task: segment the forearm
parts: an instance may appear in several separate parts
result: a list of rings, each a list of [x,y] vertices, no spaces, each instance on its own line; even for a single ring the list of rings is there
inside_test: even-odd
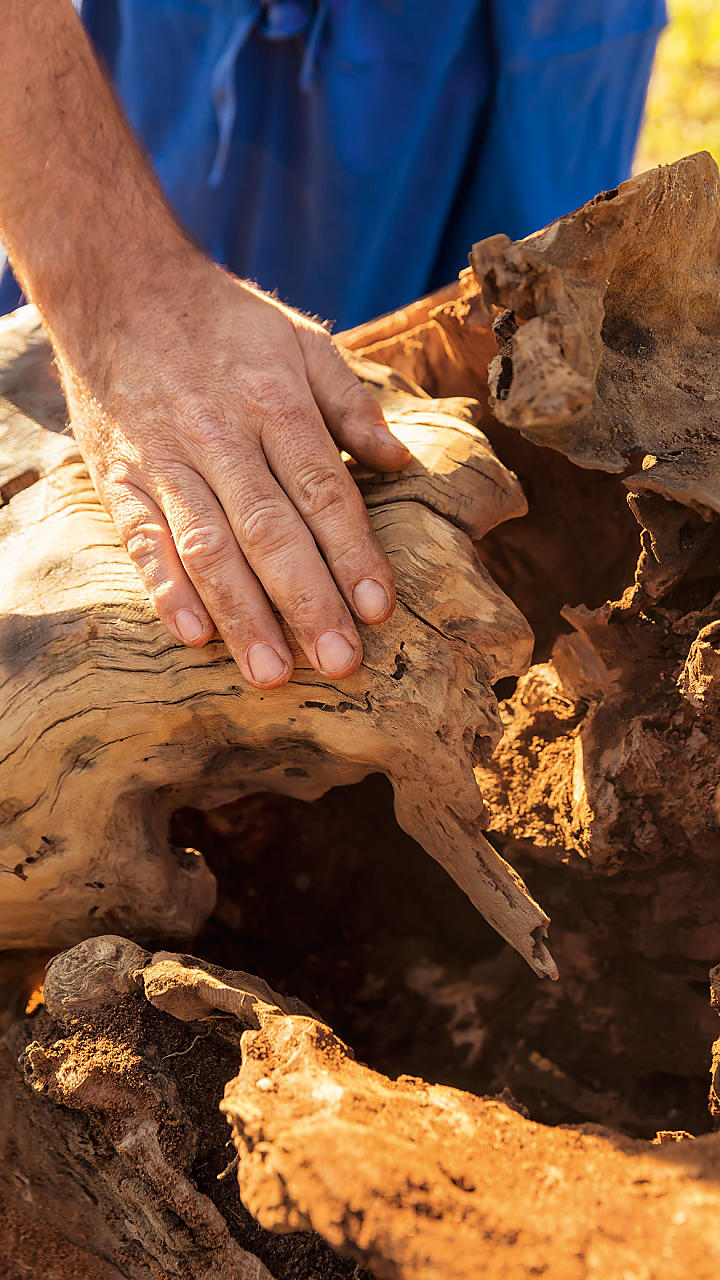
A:
[[[0,79],[0,234],[23,290],[38,306],[60,352],[75,368],[95,361],[99,347],[137,304],[140,288],[146,304],[154,283],[188,251],[188,242],[170,214],[158,184],[120,109],[70,0],[5,0],[1,7],[4,39],[3,73]]]

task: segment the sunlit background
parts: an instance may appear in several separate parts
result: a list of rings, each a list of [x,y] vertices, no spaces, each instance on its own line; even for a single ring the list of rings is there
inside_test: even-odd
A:
[[[720,0],[668,0],[669,24],[660,40],[648,96],[645,120],[635,159],[635,171],[640,172],[662,163],[669,163],[685,155],[701,150],[708,150],[720,165]]]

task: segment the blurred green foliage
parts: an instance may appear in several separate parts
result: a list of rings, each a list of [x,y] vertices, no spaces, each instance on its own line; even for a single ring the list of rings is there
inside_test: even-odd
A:
[[[720,0],[668,0],[669,24],[660,39],[648,95],[645,119],[635,158],[635,171],[640,172],[661,163],[667,163],[699,150],[709,150],[720,165]]]

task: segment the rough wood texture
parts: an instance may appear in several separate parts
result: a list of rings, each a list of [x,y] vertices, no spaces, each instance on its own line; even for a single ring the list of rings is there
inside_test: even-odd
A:
[[[477,397],[483,405],[488,401],[487,368],[497,352],[492,330],[493,313],[483,300],[480,286],[472,271],[467,268],[453,286],[448,286],[406,308],[340,334],[338,340],[347,351],[390,366],[432,395]]]
[[[554,948],[564,980],[549,999],[516,1000],[525,1042],[518,1047],[480,997],[477,1034],[498,1035],[492,1080],[506,1082],[541,1115],[603,1119],[638,1130],[659,1105],[693,1114],[692,1127],[705,1125],[706,975],[718,958],[720,823],[720,723],[718,719],[718,627],[720,623],[720,523],[717,513],[720,401],[719,195],[717,169],[702,154],[632,180],[519,244],[494,236],[472,254],[486,301],[495,308],[498,354],[491,374],[492,408],[482,425],[499,457],[518,474],[529,500],[529,516],[491,532],[480,551],[491,572],[527,616],[537,636],[535,663],[500,709],[506,733],[492,759],[476,768],[495,838],[504,853],[527,871],[554,920]],[[461,300],[440,298],[407,334],[386,322],[385,361],[404,370],[437,316],[448,333]],[[458,392],[458,365],[440,360],[421,377],[435,396]],[[461,388],[482,400],[483,361],[466,349]],[[477,356],[485,352],[488,331],[477,339]],[[465,276],[460,297],[475,298]],[[508,981],[502,1001],[516,999]]]
[[[720,436],[717,374],[720,331],[720,179],[715,161],[705,152],[634,178],[517,244],[499,234],[475,245],[470,258],[486,302],[509,311],[495,322],[500,351],[490,370],[491,407],[497,418],[536,442],[557,449],[582,466],[622,473],[633,461],[642,464],[630,481],[634,490],[655,492],[702,511],[720,511]]]
[[[472,260],[487,299],[507,309],[494,324],[501,352],[490,370],[491,406],[500,420],[536,443],[548,444],[583,466],[625,474],[629,506],[641,530],[635,577],[616,584],[617,600],[593,609],[580,604],[562,610],[574,633],[558,637],[548,667],[533,667],[505,712],[508,735],[491,770],[500,783],[496,791],[482,765],[477,776],[493,791],[494,825],[518,839],[617,868],[638,860],[672,858],[708,865],[720,852],[713,800],[719,777],[717,618],[720,611],[720,350],[720,182],[714,161],[704,153],[633,179],[522,243],[497,236],[474,247]]]
[[[258,1010],[308,1015],[299,1001],[286,1001],[250,975],[226,972],[170,953],[149,954],[128,939],[110,936],[90,940],[53,960],[46,979],[46,1005],[35,1018],[15,1027],[0,1052],[0,1190],[5,1228],[0,1246],[2,1276],[20,1276],[36,1252],[32,1245],[49,1237],[54,1254],[37,1272],[45,1280],[78,1280],[79,1275],[114,1280],[275,1280],[307,1274],[301,1247],[278,1245],[254,1225],[233,1191],[231,1148],[216,1110],[222,1086],[239,1059],[242,1029],[259,1026]],[[282,1267],[277,1276],[240,1242],[251,1243],[265,1256],[275,1252]],[[193,1025],[187,1034],[176,1019],[201,1019],[219,1012],[209,1024]],[[227,1220],[212,1197],[228,1204]]]
[[[677,1280],[678,1276],[714,1279],[720,1261],[719,1190],[720,1135],[692,1141],[690,1135],[669,1133],[657,1144],[627,1140],[607,1131],[551,1129],[533,1123],[499,1100],[484,1099],[407,1077],[392,1081],[355,1062],[351,1053],[325,1026],[295,1017],[263,1024],[262,1030],[244,1037],[242,1070],[228,1086],[222,1108],[231,1120],[240,1158],[238,1177],[242,1198],[261,1223],[276,1230],[316,1229],[336,1248],[370,1265],[380,1280],[522,1280],[540,1273],[567,1280],[598,1280],[621,1275],[653,1280]]]
[[[310,1224],[348,1258],[370,1263],[386,1280],[523,1280],[535,1273],[571,1280],[632,1276],[634,1280],[711,1280],[720,1264],[718,1135],[692,1140],[679,1130],[704,1128],[709,1041],[706,970],[718,960],[720,805],[718,698],[720,524],[706,495],[713,473],[711,402],[720,399],[720,354],[704,341],[720,312],[686,270],[674,294],[645,268],[649,245],[641,187],[677,208],[679,222],[663,222],[687,268],[687,215],[702,214],[694,229],[701,264],[717,220],[711,177],[692,203],[676,200],[707,162],[701,158],[634,182],[519,246],[497,245],[500,263],[567,236],[565,259],[553,265],[553,299],[572,296],[573,324],[586,302],[586,329],[563,331],[599,359],[587,399],[544,448],[524,415],[483,423],[501,460],[518,472],[531,504],[528,516],[489,531],[481,554],[541,635],[539,658],[501,709],[507,732],[495,755],[475,763],[496,838],[509,855],[523,857],[553,910],[564,981],[551,987],[519,982],[517,956],[489,948],[478,957],[448,929],[444,949],[435,945],[439,915],[415,946],[377,865],[373,925],[383,911],[385,947],[366,929],[365,949],[347,958],[360,931],[357,888],[371,859],[366,831],[352,854],[333,839],[325,916],[303,925],[307,981],[290,987],[321,1007],[361,1031],[363,1059],[390,1058],[385,1076],[359,1065],[331,1030],[250,978],[166,953],[109,964],[90,944],[79,973],[66,956],[50,967],[45,1008],[13,1029],[4,1044],[1,1132],[7,1217],[24,1233],[12,1256],[33,1260],[31,1223],[40,1210],[62,1249],[93,1240],[81,1264],[47,1280],[156,1280],[127,1242],[127,1216],[157,1249],[191,1258],[182,1280],[196,1280],[208,1257],[196,1228],[220,1213],[236,1245],[260,1260],[276,1280],[335,1276],[294,1253],[271,1252],[269,1233],[252,1238],[249,1215],[236,1230],[233,1178],[215,1179],[227,1166],[216,1106],[227,1084],[225,1109],[236,1130],[241,1194],[265,1224],[280,1233]],[[184,816],[202,849],[225,842],[226,895],[207,946],[221,963],[253,968],[242,946],[272,954],[274,985],[286,962],[273,939],[300,926],[296,901],[278,907],[277,888],[294,876],[298,852],[327,816],[332,793],[289,850],[266,870],[262,840],[252,874],[227,875],[250,838],[238,822],[268,823],[258,796],[221,814]],[[475,282],[465,276],[459,287],[346,339],[421,377],[432,396],[482,394],[483,353],[493,335]],[[447,1038],[463,1071],[411,1046],[429,1079],[461,1079],[477,1094],[509,1085],[534,1114],[561,1123],[606,1120],[637,1135],[669,1129],[658,1146],[587,1126],[549,1130],[503,1103],[392,1075],[407,1068],[406,1037]],[[474,526],[467,502],[491,464],[486,454],[457,454],[460,427],[438,491],[431,452],[413,480],[445,505],[431,518],[455,540]],[[642,326],[658,289],[679,313],[662,328],[661,364],[640,343],[618,354],[614,325],[597,348],[606,285],[587,263],[585,234],[610,272],[609,314]],[[624,385],[645,379],[666,416],[625,419],[609,438],[604,407]],[[130,1136],[134,1164],[112,1144],[157,1123],[157,1090],[172,1121],[162,1154],[172,1171],[152,1182],[152,1145]],[[682,392],[701,407],[680,439],[663,370],[677,371],[685,358],[690,374]],[[166,1183],[171,1197],[185,1189],[179,1250],[168,1245]],[[238,884],[255,887],[252,940],[243,942]],[[158,641],[140,671],[170,664],[175,690],[186,677]],[[533,319],[514,332],[506,317],[496,330],[505,359]],[[686,321],[686,293],[704,298],[697,336]],[[214,803],[209,779],[181,792],[193,803]],[[407,385],[373,373],[399,410]],[[460,899],[450,905],[456,935],[464,931]],[[91,646],[88,667],[96,681],[107,679]],[[301,826],[291,797],[272,801]],[[301,787],[270,774],[273,786],[302,796]],[[356,729],[355,710],[327,717]],[[719,1114],[716,1044],[711,1106]],[[398,488],[392,510],[417,506]],[[511,308],[515,277],[496,305]],[[11,512],[25,498],[12,477]],[[478,480],[461,487],[470,456]],[[374,481],[366,490],[371,506],[383,498]],[[624,478],[618,459],[636,443]],[[526,366],[513,363],[511,386]]]
[[[329,788],[381,770],[393,781],[398,821],[452,874],[475,904],[542,977],[557,972],[544,941],[548,920],[520,880],[482,837],[483,803],[471,770],[497,743],[501,728],[492,684],[527,667],[533,637],[522,616],[492,581],[474,554],[471,538],[526,508],[520,487],[473,425],[472,401],[435,402],[399,377],[372,365],[360,365],[415,461],[403,476],[361,477],[376,528],[397,573],[399,605],[389,624],[364,630],[365,659],[360,671],[337,687],[316,674],[299,652],[290,684],[268,696],[246,687],[219,641],[197,651],[176,645],[153,615],[109,519],[100,508],[73,439],[59,432],[58,388],[49,381],[49,355],[30,307],[0,329],[0,410],[7,502],[0,512],[0,563],[4,588],[0,627],[0,813],[2,817],[0,944],[6,948],[59,947],[97,930],[121,928],[136,937],[193,935],[211,910],[215,884],[200,855],[168,846],[167,826],[170,813],[185,803],[207,808],[255,790],[275,790],[311,799]],[[35,403],[22,398],[29,382]]]
[[[498,529],[482,550],[494,574],[526,611],[551,662],[533,667],[503,710],[506,733],[492,760],[475,769],[492,815],[490,828],[540,854],[590,860],[612,869],[677,856],[710,864],[719,854],[714,797],[719,780],[717,622],[720,611],[720,344],[720,181],[715,163],[704,152],[630,180],[519,243],[499,234],[474,246],[471,259],[486,305],[494,307],[498,354],[490,368],[490,406],[500,425],[485,424],[499,455],[516,468],[530,497],[530,515],[507,531]],[[480,307],[465,276],[459,297],[426,303],[418,324],[406,333],[387,322],[386,361],[403,369],[433,322],[449,330],[462,305]],[[438,395],[456,387],[458,373],[441,359],[423,379]],[[480,374],[471,379],[472,347],[464,347],[465,385],[477,393]],[[476,338],[476,371],[485,352],[485,338]],[[548,561],[558,587],[545,591]],[[628,513],[621,511],[623,487],[628,490]]]
[[[101,1260],[108,1280],[241,1280],[310,1280],[313,1275],[355,1276],[352,1260],[371,1267],[378,1280],[519,1280],[550,1273],[559,1280],[604,1280],[607,1275],[656,1280],[714,1280],[720,1260],[720,1135],[695,1140],[669,1132],[661,1143],[631,1141],[596,1128],[552,1129],[531,1122],[503,1100],[483,1098],[404,1076],[394,1082],[360,1064],[329,1028],[252,977],[165,952],[152,956],[124,938],[89,939],[51,964],[46,983],[46,1006],[5,1039],[0,1142],[6,1157],[23,1123],[31,1123],[43,1145],[22,1143],[0,1176],[5,1212],[12,1221],[42,1220],[66,1250],[83,1248],[88,1276]],[[218,1108],[220,1102],[237,1144],[239,1195],[266,1230],[255,1227],[240,1202]],[[316,1234],[288,1234],[318,1232],[338,1254],[331,1273]],[[67,1280],[74,1272],[58,1269],[48,1280]]]

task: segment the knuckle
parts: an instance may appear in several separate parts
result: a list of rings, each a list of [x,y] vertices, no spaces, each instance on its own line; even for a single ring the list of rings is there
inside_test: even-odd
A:
[[[284,377],[278,377],[277,372],[256,371],[248,382],[246,388],[249,408],[259,417],[284,424],[293,416],[293,400],[292,391],[296,380],[289,370]]]
[[[198,392],[189,391],[184,393],[182,400],[178,406],[177,420],[182,424],[181,433],[187,440],[192,455],[199,449],[203,456],[222,457],[226,454],[229,440],[236,436],[236,430],[217,398],[213,399]]]
[[[177,605],[177,592],[175,582],[168,579],[156,584],[151,593],[152,602],[159,616],[162,617],[170,616],[174,611]]]
[[[367,427],[367,418],[373,419],[379,423],[382,419],[382,414],[377,401],[368,390],[357,381],[353,381],[344,388],[339,401],[339,416],[343,427],[348,430],[358,426],[364,429]]]
[[[100,450],[93,460],[95,471],[106,490],[122,490],[127,489],[137,483],[137,471],[128,460],[116,454],[115,455]]]
[[[290,532],[287,520],[280,504],[271,502],[256,505],[240,518],[240,532],[242,544],[251,552],[264,553],[276,552],[287,546],[290,540]]]
[[[183,564],[191,575],[196,574],[202,575],[223,568],[230,557],[231,549],[226,535],[220,530],[211,526],[191,526],[180,534],[177,541],[177,549]]]
[[[329,629],[339,630],[346,634],[353,629],[352,621],[338,592],[332,589],[328,590],[308,578],[304,581],[289,584],[282,601],[282,611],[298,637],[313,638],[320,632]]]
[[[311,621],[318,609],[317,595],[310,588],[296,587],[290,594],[286,603],[286,608],[289,615],[299,622]]]
[[[318,465],[298,474],[297,478],[298,500],[304,513],[312,517],[343,508],[350,508],[352,504],[352,491],[338,472],[331,467]]]
[[[192,428],[208,428],[212,429],[223,416],[216,406],[204,392],[193,389],[185,389],[178,396],[176,404],[176,415],[180,420],[185,422]]]
[[[353,412],[371,415],[378,421],[383,421],[383,414],[378,401],[369,389],[358,381],[354,380],[352,386],[349,386],[346,392],[347,403],[352,407]]]
[[[151,523],[135,525],[129,532],[126,539],[126,548],[129,555],[134,564],[141,572],[148,573],[156,568],[162,554],[162,531],[158,526]]]
[[[276,373],[271,371],[255,370],[248,384],[253,397],[260,404],[270,404],[276,401],[281,402],[286,398],[282,380],[277,377]]]

